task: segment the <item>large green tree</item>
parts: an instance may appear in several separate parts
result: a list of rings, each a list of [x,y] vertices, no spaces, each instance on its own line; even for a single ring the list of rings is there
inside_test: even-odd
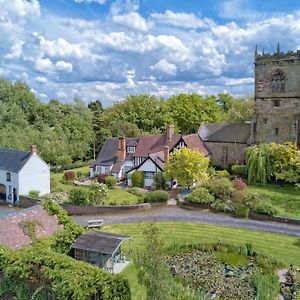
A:
[[[164,175],[167,180],[176,179],[181,186],[190,188],[194,182],[204,181],[208,179],[207,171],[209,164],[209,158],[205,156],[198,151],[187,148],[181,148],[183,149],[177,150],[170,154],[169,162],[165,166]]]

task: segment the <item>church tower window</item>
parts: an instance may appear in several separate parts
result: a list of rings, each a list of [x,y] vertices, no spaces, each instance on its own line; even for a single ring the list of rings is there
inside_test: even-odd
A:
[[[283,71],[279,69],[275,69],[272,73],[271,82],[272,92],[277,93],[279,93],[284,92],[285,88],[285,75]]]

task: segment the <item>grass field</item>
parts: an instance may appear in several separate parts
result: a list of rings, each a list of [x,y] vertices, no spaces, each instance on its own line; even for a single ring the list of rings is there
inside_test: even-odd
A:
[[[265,185],[259,185],[249,186],[249,191],[263,194],[267,196],[272,204],[277,208],[279,212],[278,215],[282,216],[286,216],[294,218],[300,218],[300,191],[295,188],[296,187],[290,186],[285,186],[281,187],[280,185],[272,184]]]
[[[255,251],[262,255],[264,255],[281,263],[287,267],[291,264],[298,267],[300,264],[300,243],[298,238],[276,234],[247,230],[237,229],[225,227],[187,223],[156,223],[160,230],[161,235],[167,246],[175,242],[179,244],[190,244],[213,243],[220,241],[227,244],[236,245],[243,245],[246,243],[251,243]],[[132,240],[123,246],[125,250],[135,250],[140,241],[142,224],[124,224],[120,225],[116,225],[104,226],[106,231],[125,234],[131,236]],[[145,299],[145,289],[137,284],[137,277],[134,265],[130,264],[122,273],[129,281],[132,291],[133,299]]]
[[[118,204],[134,204],[138,203],[138,197],[134,195],[129,193],[125,190],[119,189],[120,188],[117,188],[109,190],[109,196],[105,203],[109,204],[111,203]],[[79,186],[75,186],[73,183],[67,184],[63,182],[63,178],[64,172],[59,172],[61,173],[51,173],[51,178],[55,179],[56,183],[57,183],[56,190],[65,192],[69,192],[71,190],[75,188],[78,189],[85,189],[88,187]],[[89,172],[89,166],[85,166],[85,167],[78,168],[70,170],[68,171],[74,171],[75,173],[80,172],[83,174],[88,174]]]

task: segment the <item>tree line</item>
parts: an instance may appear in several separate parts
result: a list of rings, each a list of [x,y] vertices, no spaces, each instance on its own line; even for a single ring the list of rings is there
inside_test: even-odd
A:
[[[116,102],[108,108],[103,108],[100,100],[90,101],[87,106],[80,98],[76,97],[69,103],[64,103],[54,99],[46,103],[41,102],[30,89],[26,83],[20,81],[12,82],[0,79],[0,147],[28,150],[31,144],[37,144],[40,153],[47,162],[54,166],[66,165],[76,161],[92,159],[95,153],[97,154],[107,137],[123,135],[127,137],[136,137],[143,133],[148,133],[152,134],[165,132],[166,125],[171,123],[175,124],[177,133],[186,134],[196,132],[201,122],[236,122],[240,123],[250,121],[252,117],[254,103],[251,97],[245,99],[235,98],[229,94],[224,93],[217,96],[203,96],[196,94],[181,94],[172,96],[166,99],[157,97],[147,94],[127,96],[123,101]]]

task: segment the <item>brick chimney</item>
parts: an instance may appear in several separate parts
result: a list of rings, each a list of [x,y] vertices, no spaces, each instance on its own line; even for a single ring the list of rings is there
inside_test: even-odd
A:
[[[31,145],[31,149],[30,150],[31,154],[37,154],[38,153],[37,148],[37,146],[35,145]]]
[[[124,136],[120,136],[122,137],[119,137],[118,146],[118,159],[121,160],[125,160],[126,156],[126,141]]]
[[[168,141],[171,141],[172,139],[173,134],[174,136],[174,130],[175,126],[172,124],[170,125],[168,125],[167,130],[167,137]]]
[[[169,161],[169,147],[167,146],[165,146],[164,153],[164,163],[168,163]]]

